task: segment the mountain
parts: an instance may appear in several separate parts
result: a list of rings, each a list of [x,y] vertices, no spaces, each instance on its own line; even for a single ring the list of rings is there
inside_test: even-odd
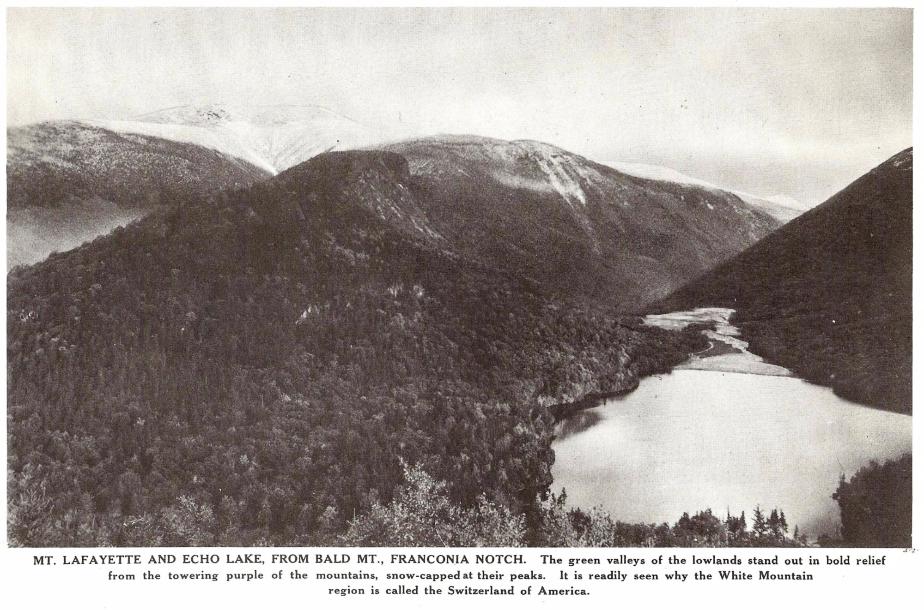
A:
[[[769,197],[762,197],[742,191],[730,189],[724,189],[706,181],[692,177],[670,168],[648,164],[607,161],[607,165],[623,173],[647,179],[683,184],[696,185],[708,189],[733,193],[749,204],[769,214],[781,222],[786,223],[803,213],[806,208],[802,203],[791,197],[783,195],[777,195]]]
[[[380,141],[382,136],[370,128],[342,115],[320,106],[305,105],[301,106],[286,105],[252,106],[240,104],[213,104],[204,106],[184,106],[166,109],[143,115],[127,121],[92,121],[93,124],[121,133],[140,134],[203,146],[246,161],[272,174],[278,173],[324,152],[359,148]]]
[[[735,318],[755,352],[811,381],[830,386],[841,396],[885,409],[903,412],[911,412],[912,210],[913,154],[910,148],[895,155],[817,207],[779,229],[733,259],[688,284],[656,306],[660,310],[685,309],[702,306],[720,306],[736,308]]]
[[[203,146],[246,161],[271,173],[276,174],[324,152],[339,150],[378,147],[391,139],[382,131],[371,128],[343,115],[318,105],[275,105],[253,106],[242,104],[210,104],[202,106],[179,106],[141,115],[130,120],[89,121],[90,123],[116,132],[140,134]],[[616,170],[639,177],[699,186],[716,191],[731,192],[749,204],[786,223],[804,210],[799,202],[784,196],[765,198],[716,186],[669,169],[640,164],[610,163]]]
[[[738,253],[780,225],[779,221],[727,192],[690,185],[644,179],[622,173],[548,144],[532,141],[506,141],[473,136],[440,136],[396,143],[383,147],[407,158],[410,176],[406,186],[420,207],[410,215],[461,253],[492,266],[533,278],[546,289],[606,302],[625,310],[637,310],[647,302],[663,296],[722,261]]]
[[[698,331],[679,333],[648,327],[576,291],[549,290],[511,265],[489,266],[487,256],[447,229],[461,227],[434,213],[444,201],[425,197],[443,184],[417,181],[406,158],[390,151],[329,152],[245,189],[220,191],[193,204],[160,208],[139,221],[81,247],[8,274],[8,406],[11,541],[31,546],[225,544],[322,544],[377,501],[388,501],[403,478],[402,460],[449,482],[451,500],[473,507],[481,495],[507,510],[528,515],[549,485],[554,405],[631,389],[643,375],[664,371],[704,346]],[[554,175],[562,191],[534,193],[531,181],[494,206],[547,206],[548,224],[572,218],[570,210],[596,197]],[[568,160],[554,157],[569,176]]]
[[[206,148],[148,136],[118,133],[85,123],[65,121],[10,128],[7,132],[7,206],[8,265],[29,264],[45,258],[50,252],[67,250],[140,217],[155,207],[203,197],[220,189],[245,187],[267,177],[268,173],[244,161]]]
[[[409,187],[419,186],[427,191],[421,199],[427,218],[447,231],[447,238],[469,254],[478,249],[488,265],[503,262],[553,285],[573,274],[582,276],[582,291],[596,297],[606,294],[621,307],[637,308],[749,245],[779,224],[777,207],[755,199],[747,200],[713,187],[635,179],[546,144],[462,136],[437,137],[383,145],[384,135],[320,106],[254,106],[227,104],[170,108],[123,121],[93,121],[50,124],[19,129],[11,137],[11,173],[16,175],[9,192],[28,202],[29,212],[11,215],[10,263],[14,264],[37,261],[50,251],[66,249],[140,216],[150,205],[137,203],[139,190],[149,199],[166,190],[187,188],[191,178],[215,188],[235,188],[294,166],[325,151],[377,147],[406,154],[415,173]],[[65,212],[43,209],[50,184],[55,202],[76,191]],[[487,230],[489,239],[477,244],[472,229]],[[468,199],[461,206],[451,203],[460,192]],[[117,165],[105,160],[120,155]]]

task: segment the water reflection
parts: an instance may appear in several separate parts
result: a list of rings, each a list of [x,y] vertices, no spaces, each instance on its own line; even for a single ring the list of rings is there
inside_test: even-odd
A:
[[[584,410],[576,413],[564,420],[558,423],[555,428],[556,437],[560,440],[584,431],[588,429],[599,422],[602,418],[601,414],[595,410]]]

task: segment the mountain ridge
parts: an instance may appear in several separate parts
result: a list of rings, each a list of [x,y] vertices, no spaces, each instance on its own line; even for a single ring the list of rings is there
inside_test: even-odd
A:
[[[245,187],[268,177],[268,173],[242,160],[208,148],[137,134],[122,134],[76,121],[66,121],[11,128],[7,130],[7,208],[8,266],[41,261],[49,252],[66,250],[144,215],[153,208],[203,196],[220,189]]]
[[[379,141],[383,138],[369,127],[351,118],[319,105],[279,105],[210,104],[201,106],[179,106],[146,113],[125,121],[114,120],[91,122],[118,132],[145,134],[209,147],[243,159],[274,174],[281,172],[323,152],[356,148]]]
[[[452,135],[408,140],[381,147],[407,158],[413,189],[434,230],[453,240],[461,251],[494,267],[511,267],[549,287],[580,292],[630,310],[665,294],[717,262],[735,254],[779,226],[779,221],[727,193],[636,178],[546,143],[529,140],[506,141],[493,138]]]
[[[717,262],[739,251],[777,226],[779,222],[726,193],[676,185],[656,186],[546,143],[530,140],[511,141],[468,135],[443,135],[363,148],[407,153],[409,172],[398,183],[414,192],[414,201],[405,197],[390,214],[407,204],[408,221],[453,242],[456,249],[496,268],[508,265],[518,272],[566,291],[577,276],[583,292],[595,299],[610,291],[613,301],[624,309],[635,309]],[[217,106],[201,107],[182,106],[147,116],[146,135],[78,122],[24,129],[76,132],[70,139],[102,134],[120,145],[91,157],[93,162],[71,169],[71,158],[86,154],[66,138],[46,138],[45,149],[24,160],[20,150],[13,148],[8,163],[16,179],[7,191],[23,184],[20,205],[49,200],[41,189],[63,183],[62,192],[84,203],[65,206],[58,213],[34,211],[10,222],[22,228],[11,239],[12,262],[33,262],[53,250],[63,250],[143,215],[154,206],[174,200],[173,178],[161,181],[157,175],[169,176],[186,166],[159,169],[150,180],[146,154],[182,151],[184,157],[207,158],[246,173],[246,177],[220,176],[192,176],[216,189],[242,187],[274,174],[278,168],[269,162],[260,167],[220,149],[232,150],[218,141],[239,118],[267,116],[266,123],[277,119],[283,130],[312,113],[335,116],[330,110],[314,107],[260,107],[241,115]],[[315,140],[297,130],[282,140],[277,152],[295,155],[290,161],[318,152]],[[190,144],[178,140],[171,121],[187,121],[185,128],[219,139]],[[304,140],[306,146],[288,147],[289,136]],[[195,123],[216,124],[224,133],[197,127]],[[670,245],[681,243],[682,256],[672,256]],[[62,158],[61,164],[42,164],[45,157]],[[371,201],[379,195],[364,192],[359,201]],[[145,161],[131,166],[136,149]],[[486,239],[476,240],[477,231],[483,231]],[[280,130],[277,125],[262,135]],[[485,221],[493,216],[495,227]]]
[[[607,161],[606,164],[621,172],[638,177],[684,184],[690,184],[731,193],[739,197],[744,201],[770,214],[785,223],[797,217],[807,210],[802,203],[791,197],[784,195],[776,195],[768,197],[763,197],[732,188],[721,187],[707,181],[690,176],[668,167],[648,164]]]

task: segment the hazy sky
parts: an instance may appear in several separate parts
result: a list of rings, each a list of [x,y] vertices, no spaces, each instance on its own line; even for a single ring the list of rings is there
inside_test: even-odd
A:
[[[463,133],[545,140],[594,159],[661,164],[722,185],[763,195],[784,194],[815,204],[912,141],[912,10],[616,9],[583,10],[243,9],[13,9],[8,12],[8,120],[12,125],[59,118],[124,118],[170,106],[219,102],[318,104],[398,134]]]

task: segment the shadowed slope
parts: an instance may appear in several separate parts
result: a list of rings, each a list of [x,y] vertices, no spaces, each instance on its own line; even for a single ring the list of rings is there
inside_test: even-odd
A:
[[[737,309],[735,319],[751,342],[752,350],[814,382],[832,386],[836,392],[848,398],[890,410],[911,412],[912,212],[913,155],[910,148],[885,161],[821,205],[784,226],[737,257],[687,285],[657,305],[660,310],[681,309],[703,306],[723,306]]]

